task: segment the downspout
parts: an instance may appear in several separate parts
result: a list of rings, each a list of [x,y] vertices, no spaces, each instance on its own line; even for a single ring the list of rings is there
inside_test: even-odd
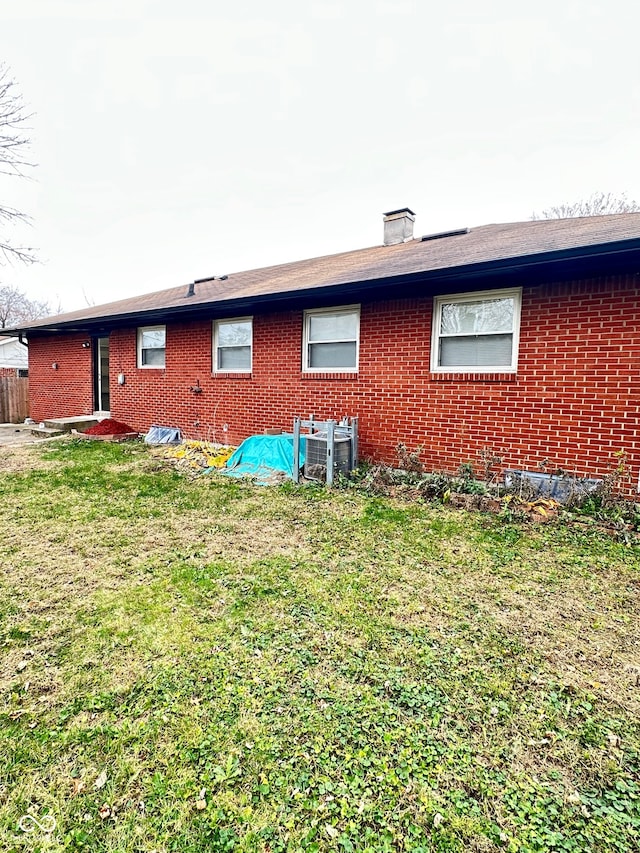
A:
[[[28,348],[28,342],[23,339],[24,335],[24,333],[19,331],[18,338],[19,343]]]

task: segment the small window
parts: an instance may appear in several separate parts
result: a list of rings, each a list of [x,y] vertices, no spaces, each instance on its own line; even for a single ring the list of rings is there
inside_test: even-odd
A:
[[[145,368],[165,368],[165,362],[166,326],[154,326],[152,327],[143,327],[138,329],[138,366]]]
[[[222,320],[214,322],[214,371],[237,372],[250,372],[252,368],[252,318],[246,317],[227,320]]]
[[[517,365],[521,296],[521,289],[514,289],[436,297],[434,303],[431,368],[435,372],[515,372]]]
[[[307,311],[304,316],[304,338],[303,371],[346,372],[358,370],[359,331],[360,313],[359,306],[347,306],[349,307]]]
[[[28,369],[26,368],[17,368],[16,370],[16,374],[17,378],[28,378]]]

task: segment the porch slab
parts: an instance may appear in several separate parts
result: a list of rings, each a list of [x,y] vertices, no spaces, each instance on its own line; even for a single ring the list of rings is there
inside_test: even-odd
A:
[[[42,438],[49,437],[53,437],[65,434],[65,430],[50,428],[46,427],[42,428],[36,426],[32,426],[30,430],[31,434],[37,437]]]
[[[84,416],[67,417],[45,420],[44,423],[46,429],[58,430],[61,432],[70,432],[74,429],[79,432],[83,432],[87,429],[97,424],[99,420],[95,417],[86,415]]]

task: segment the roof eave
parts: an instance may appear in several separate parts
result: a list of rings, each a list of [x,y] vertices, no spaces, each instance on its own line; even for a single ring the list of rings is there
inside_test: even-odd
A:
[[[268,306],[286,303],[293,307],[339,295],[364,298],[368,295],[380,295],[386,289],[393,289],[394,295],[398,296],[398,288],[422,285],[426,287],[425,293],[435,293],[439,287],[449,287],[454,280],[457,287],[485,283],[488,277],[506,278],[524,275],[529,283],[536,279],[572,275],[599,274],[601,265],[611,271],[633,264],[640,265],[640,238],[612,243],[552,251],[458,266],[352,282],[336,282],[308,289],[287,291],[143,310],[68,321],[60,323],[55,322],[3,330],[4,334],[15,335],[22,334],[39,335],[66,333],[80,333],[95,334],[102,330],[106,332],[116,327],[156,323],[173,319],[187,321],[202,317],[203,312],[212,313],[214,308],[228,315],[237,311],[259,310]]]

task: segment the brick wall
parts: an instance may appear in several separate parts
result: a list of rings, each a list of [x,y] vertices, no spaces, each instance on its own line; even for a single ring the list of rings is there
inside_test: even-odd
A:
[[[540,462],[584,474],[603,475],[619,449],[627,450],[637,479],[640,384],[640,277],[613,277],[584,282],[563,283],[523,289],[518,375],[434,375],[430,373],[431,297],[362,304],[358,375],[301,374],[302,314],[299,310],[254,317],[253,371],[251,375],[211,375],[211,321],[167,325],[166,370],[136,368],[136,329],[115,331],[110,335],[111,415],[144,432],[151,423],[178,426],[186,436],[235,443],[270,426],[291,430],[293,415],[340,418],[343,414],[359,416],[362,455],[394,462],[394,446],[402,440],[410,449],[422,445],[422,458],[429,468],[454,470],[468,460],[480,468],[479,455],[486,447],[503,458],[503,467],[536,468]],[[90,351],[82,350],[77,337],[49,341],[33,340],[29,353],[34,419],[51,415],[92,411]],[[117,373],[125,373],[125,385],[116,384]],[[59,371],[51,370],[52,361],[59,361]],[[198,381],[203,393],[190,390]]]
[[[88,340],[88,335],[84,334],[29,339],[29,348],[30,411],[32,418],[37,421],[52,418],[86,414],[94,412],[93,397],[92,350],[83,348],[82,343]],[[51,366],[57,364],[56,370]]]

